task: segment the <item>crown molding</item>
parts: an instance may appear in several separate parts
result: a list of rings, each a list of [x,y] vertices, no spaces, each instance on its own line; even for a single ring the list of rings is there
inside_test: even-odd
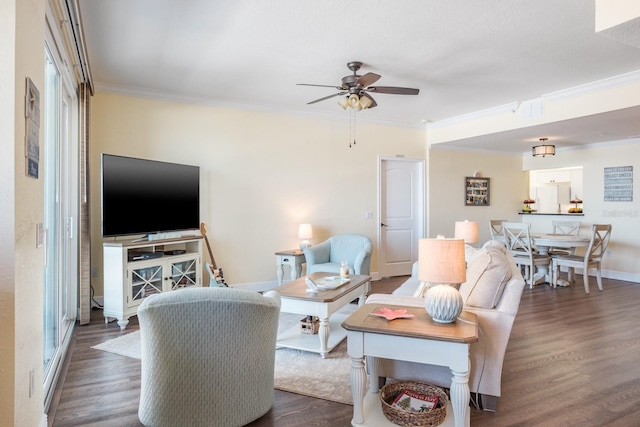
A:
[[[282,114],[298,116],[319,119],[338,120],[342,121],[350,119],[341,109],[335,113],[323,113],[304,111],[301,109],[296,109],[273,105],[241,103],[216,100],[194,96],[191,97],[169,92],[153,90],[139,87],[122,85],[116,85],[99,82],[94,82],[96,92],[109,93],[135,97],[190,104],[232,109],[256,111],[265,113]],[[389,120],[372,119],[365,116],[358,115],[356,122],[393,127],[413,129],[425,129],[424,123],[413,123]]]

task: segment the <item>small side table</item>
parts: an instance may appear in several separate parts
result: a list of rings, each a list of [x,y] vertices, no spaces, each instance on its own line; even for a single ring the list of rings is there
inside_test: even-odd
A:
[[[451,370],[452,377],[450,389],[451,411],[447,410],[447,415],[442,426],[470,427],[470,415],[469,406],[470,392],[468,383],[470,374],[469,348],[472,343],[478,341],[477,315],[463,311],[456,323],[440,324],[433,321],[423,308],[388,305],[383,306],[393,309],[406,309],[415,318],[390,321],[370,314],[374,309],[384,307],[380,304],[364,304],[342,323],[342,327],[347,330],[347,351],[352,363],[351,368],[350,381],[354,404],[352,426],[394,426],[384,416],[378,396],[379,388],[377,372],[377,358],[404,360],[413,362],[446,366]],[[366,356],[369,367],[369,385],[367,393],[367,375],[364,362]]]
[[[284,268],[283,270],[284,265],[288,265],[290,269],[291,280],[295,280],[301,276],[302,269],[302,265],[305,261],[304,253],[298,249],[280,251],[275,253],[276,257],[277,270],[276,270],[279,286],[283,284]]]

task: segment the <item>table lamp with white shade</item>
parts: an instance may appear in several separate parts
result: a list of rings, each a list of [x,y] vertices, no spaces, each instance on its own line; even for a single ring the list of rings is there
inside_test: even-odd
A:
[[[455,228],[454,237],[458,239],[463,239],[465,244],[474,244],[478,242],[478,223],[466,220],[464,221],[455,221]]]
[[[464,302],[456,286],[466,281],[465,243],[463,239],[451,239],[439,237],[435,239],[431,238],[419,239],[419,264],[418,279],[432,285],[425,295],[425,309],[434,321],[441,323],[451,323],[455,321],[462,311]]]
[[[311,246],[309,241],[313,236],[312,228],[311,224],[300,224],[298,230],[298,238],[301,239],[300,248],[302,250]]]

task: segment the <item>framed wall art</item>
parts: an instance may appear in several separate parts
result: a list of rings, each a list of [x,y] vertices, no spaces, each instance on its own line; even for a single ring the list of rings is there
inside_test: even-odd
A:
[[[478,177],[465,177],[465,206],[490,206],[490,178]]]

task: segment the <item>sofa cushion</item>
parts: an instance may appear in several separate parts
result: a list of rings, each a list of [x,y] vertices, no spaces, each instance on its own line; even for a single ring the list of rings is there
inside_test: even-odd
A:
[[[488,309],[495,308],[500,300],[503,291],[506,284],[511,278],[512,274],[504,246],[498,245],[485,245],[483,248],[479,249],[469,261],[467,267],[467,281],[460,286],[460,292],[466,305]]]

